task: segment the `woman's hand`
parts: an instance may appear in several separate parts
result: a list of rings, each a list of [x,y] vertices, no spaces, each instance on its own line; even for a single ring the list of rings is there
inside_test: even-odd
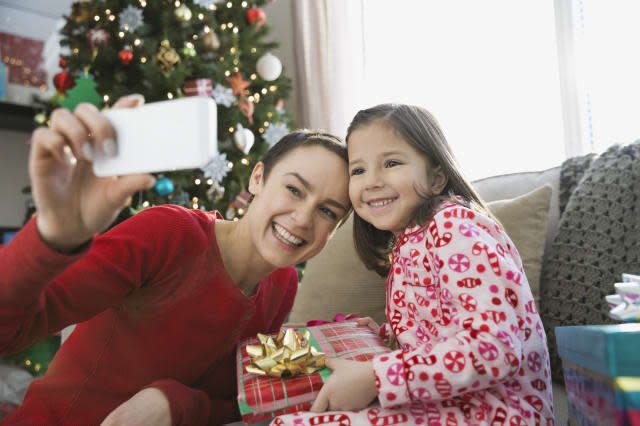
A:
[[[74,113],[62,108],[52,111],[50,128],[42,127],[34,130],[29,162],[29,170],[34,200],[38,214],[36,219],[39,233],[45,242],[54,249],[63,252],[70,252],[92,238],[94,234],[107,228],[135,192],[150,187],[154,184],[154,178],[148,174],[103,178],[98,178],[93,174],[91,161],[98,150],[114,154],[117,149],[112,128],[105,116],[92,104],[82,103],[76,108]],[[143,103],[145,98],[135,95],[120,99],[113,108],[135,107]]]
[[[101,426],[117,426],[121,425],[132,426],[171,426],[171,413],[168,399],[163,392],[155,388],[146,388],[136,394],[127,401],[122,404],[109,414],[101,424]]]
[[[311,409],[314,412],[323,412],[328,410],[335,411],[346,411],[363,409],[369,405],[377,396],[377,390],[372,361],[362,362],[334,358],[327,358],[326,365],[334,371],[323,386]]]
[[[368,317],[364,318],[359,318],[356,320],[359,326],[366,326],[370,328],[375,334],[379,334],[380,327],[372,318]]]

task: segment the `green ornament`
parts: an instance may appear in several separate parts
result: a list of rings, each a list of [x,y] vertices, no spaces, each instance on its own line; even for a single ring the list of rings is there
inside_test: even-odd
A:
[[[67,91],[66,94],[66,98],[61,101],[60,105],[68,109],[73,112],[78,104],[85,102],[93,104],[99,109],[102,108],[103,100],[99,93],[94,88],[98,85],[89,74],[76,79],[76,84],[74,88]]]
[[[195,48],[187,46],[185,46],[184,48],[183,46],[182,52],[183,56],[188,57],[192,57],[196,56],[196,52]]]

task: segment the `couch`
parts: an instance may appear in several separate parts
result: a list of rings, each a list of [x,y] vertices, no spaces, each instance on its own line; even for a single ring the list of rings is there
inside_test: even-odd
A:
[[[560,214],[558,194],[561,166],[546,170],[495,176],[473,182],[473,186],[488,204],[489,208],[502,224],[518,248],[535,298],[539,301],[539,283],[544,251],[549,248],[557,231]],[[370,316],[380,323],[384,321],[385,279],[368,270],[360,263],[353,247],[351,235],[351,219],[336,232],[336,234],[321,253],[307,263],[295,303],[289,318],[289,323],[301,323],[316,319],[329,320],[339,313]],[[562,384],[554,383],[553,392],[557,426],[569,424],[566,394]]]

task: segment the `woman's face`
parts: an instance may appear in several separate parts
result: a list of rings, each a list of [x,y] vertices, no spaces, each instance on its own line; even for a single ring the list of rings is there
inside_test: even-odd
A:
[[[298,147],[286,154],[271,170],[265,183],[261,162],[255,169],[251,177],[249,189],[255,196],[248,213],[249,224],[253,241],[260,255],[266,262],[275,267],[283,267],[298,264],[316,255],[333,235],[338,225],[350,207],[348,195],[348,175],[346,162],[336,154],[320,146]]]

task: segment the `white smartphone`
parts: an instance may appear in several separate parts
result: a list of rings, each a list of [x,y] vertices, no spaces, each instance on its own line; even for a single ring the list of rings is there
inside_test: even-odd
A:
[[[174,100],[156,102],[133,108],[108,110],[104,112],[115,131],[117,148],[117,154],[111,158],[97,149],[93,164],[94,175],[102,177],[177,170],[204,167],[217,151],[217,110],[215,101],[208,97],[187,97]]]

